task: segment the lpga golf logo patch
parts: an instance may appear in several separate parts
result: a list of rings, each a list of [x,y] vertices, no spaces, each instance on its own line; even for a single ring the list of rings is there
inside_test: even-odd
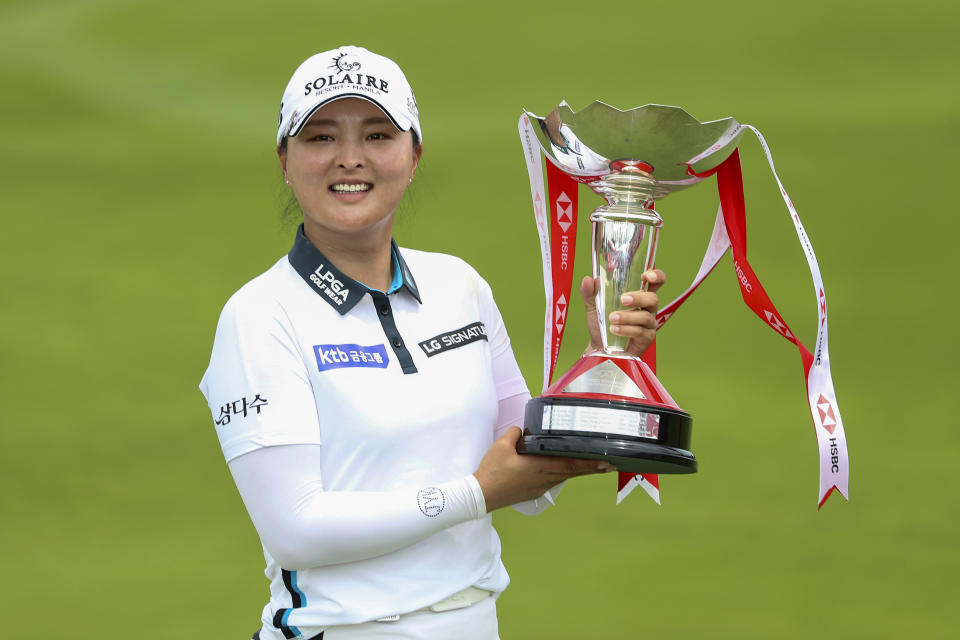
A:
[[[313,346],[319,371],[325,371],[333,369],[353,367],[380,368],[384,369],[388,366],[389,360],[385,345],[362,346],[354,344],[322,344]]]

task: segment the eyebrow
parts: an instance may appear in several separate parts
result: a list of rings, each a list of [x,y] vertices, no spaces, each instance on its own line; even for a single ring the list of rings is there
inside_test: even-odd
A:
[[[322,119],[316,120],[312,119],[304,125],[304,129],[311,126],[337,126],[337,121],[330,119]],[[375,124],[393,124],[387,117],[380,116],[365,119],[362,124],[366,125]]]

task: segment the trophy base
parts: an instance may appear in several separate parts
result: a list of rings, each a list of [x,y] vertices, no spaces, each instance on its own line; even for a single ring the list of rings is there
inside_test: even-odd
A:
[[[517,453],[604,460],[615,466],[621,472],[669,474],[689,474],[697,471],[697,461],[693,454],[682,446],[689,446],[692,418],[682,411],[624,401],[573,397],[561,398],[542,396],[530,400],[525,409],[524,433],[517,445]]]
[[[689,451],[656,445],[620,440],[578,436],[525,436],[519,441],[517,451],[522,453],[607,461],[621,472],[660,474],[688,474],[697,472],[697,461]]]

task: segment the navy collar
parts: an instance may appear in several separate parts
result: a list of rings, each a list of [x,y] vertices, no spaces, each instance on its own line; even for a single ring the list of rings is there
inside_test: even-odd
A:
[[[349,312],[369,290],[366,286],[344,274],[331,263],[305,236],[303,224],[297,230],[295,241],[288,255],[288,259],[292,267],[315,292],[342,315]],[[391,251],[399,266],[403,286],[418,302],[422,303],[416,283],[395,241],[391,239]]]

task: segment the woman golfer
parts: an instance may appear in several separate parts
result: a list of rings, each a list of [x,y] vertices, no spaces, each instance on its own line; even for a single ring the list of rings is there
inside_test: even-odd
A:
[[[509,584],[489,512],[510,505],[532,515],[546,507],[545,492],[569,478],[612,469],[604,462],[515,454],[523,408],[529,396],[489,286],[471,267],[456,257],[399,248],[392,240],[395,211],[418,167],[423,138],[414,94],[397,64],[362,48],[347,46],[312,56],[295,71],[282,97],[277,141],[280,166],[304,216],[289,253],[231,297],[220,316],[210,364],[201,382],[230,471],[263,545],[271,594],[254,637],[261,640],[366,638],[497,639],[496,598]],[[653,341],[657,298],[653,292],[635,292],[611,321],[639,354]],[[580,289],[592,302],[595,283],[588,277]],[[663,282],[662,272],[648,273],[652,291]],[[594,345],[600,343],[593,317]]]

